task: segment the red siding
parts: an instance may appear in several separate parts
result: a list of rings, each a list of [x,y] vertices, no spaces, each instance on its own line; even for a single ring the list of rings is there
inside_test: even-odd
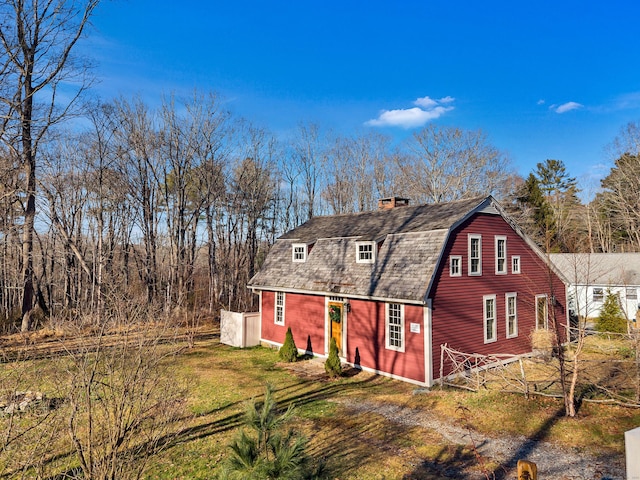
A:
[[[351,306],[351,311],[348,315],[347,332],[347,361],[368,368],[420,382],[425,382],[424,353],[424,310],[422,306],[410,305],[404,305],[404,332],[405,348],[403,352],[386,349],[385,314],[385,303],[361,300],[350,300]],[[418,323],[420,327],[420,333],[410,333],[410,323]]]
[[[424,311],[422,306],[405,305],[404,310],[405,334],[405,352],[399,352],[385,348],[385,303],[350,299],[350,310],[345,321],[346,349],[346,359],[349,363],[421,382],[425,382],[424,363]],[[279,344],[283,343],[287,328],[291,327],[296,346],[301,349],[311,349],[315,355],[325,355],[325,327],[326,317],[324,296],[285,293],[285,325],[274,324],[274,305],[275,293],[270,291],[262,291],[262,339]],[[420,323],[420,333],[410,333],[410,323]]]
[[[531,351],[531,334],[535,327],[535,295],[542,294],[553,295],[557,300],[555,315],[560,325],[566,323],[565,304],[565,287],[561,281],[499,215],[478,214],[459,228],[451,235],[448,245],[445,249],[432,291],[433,323],[432,343],[433,347],[433,377],[439,377],[441,345],[447,343],[450,347],[464,352],[484,354],[501,353],[519,354]],[[484,345],[483,295],[496,294],[497,341]],[[482,276],[468,276],[469,259],[468,250],[468,234],[478,234],[482,236]],[[517,292],[518,337],[506,339],[505,293]],[[507,236],[507,275],[496,275],[495,269],[495,235]],[[462,277],[449,277],[449,255],[458,255],[462,257]],[[513,255],[520,255],[521,274],[511,274],[511,259]],[[445,366],[445,375],[449,373],[448,366]],[[550,326],[552,316],[550,311]]]
[[[285,320],[284,325],[278,325],[274,323],[274,309],[275,293],[271,291],[262,291],[262,307],[261,338],[282,345],[288,327],[291,327],[294,340],[298,349],[310,350],[314,353],[323,355],[325,351],[324,342],[325,296],[285,293]]]

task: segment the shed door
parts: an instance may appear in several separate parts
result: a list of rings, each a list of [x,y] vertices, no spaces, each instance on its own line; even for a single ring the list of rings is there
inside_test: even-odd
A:
[[[335,339],[339,352],[339,356],[343,356],[342,347],[342,332],[344,323],[343,320],[343,311],[344,307],[343,303],[333,302],[328,302],[328,316],[330,324],[331,333],[331,337]]]

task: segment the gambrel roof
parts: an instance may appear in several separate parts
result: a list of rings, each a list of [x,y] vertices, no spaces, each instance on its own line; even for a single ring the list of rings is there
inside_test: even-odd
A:
[[[605,286],[640,286],[640,253],[563,253],[561,254],[550,254],[550,260],[564,275],[571,284],[578,285]]]
[[[479,197],[446,203],[399,207],[386,210],[342,215],[315,217],[279,238],[272,247],[261,270],[250,280],[249,287],[259,290],[270,290],[293,291],[379,299],[392,299],[421,303],[425,302],[427,293],[450,231],[472,215],[479,212],[504,215],[494,199],[490,197]],[[376,242],[378,247],[375,263],[356,263],[357,242]],[[305,262],[292,262],[292,248],[294,244],[306,244],[309,252]]]

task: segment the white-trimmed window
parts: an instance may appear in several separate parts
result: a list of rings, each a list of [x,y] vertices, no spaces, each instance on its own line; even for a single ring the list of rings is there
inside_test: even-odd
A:
[[[484,343],[488,343],[495,342],[497,339],[496,307],[496,295],[485,295],[483,298],[484,333]]]
[[[635,287],[626,287],[625,292],[626,301],[627,300],[636,300],[638,299],[637,288]]]
[[[592,293],[592,298],[593,302],[603,302],[604,298],[604,289],[601,287],[594,287]]]
[[[274,319],[274,323],[280,325],[284,325],[285,321],[285,292],[275,292],[275,304]]]
[[[468,271],[468,275],[472,276],[475,275],[482,275],[482,244],[480,235],[469,235],[468,240],[469,260]]]
[[[517,293],[505,293],[506,323],[506,338],[513,338],[518,336],[517,306]]]
[[[396,303],[386,303],[386,323],[385,327],[386,335],[386,348],[392,350],[403,352],[405,348],[404,343],[404,305]]]
[[[548,302],[546,293],[541,295],[535,295],[536,321],[536,329],[540,330],[544,330],[548,329]]]
[[[460,256],[450,256],[450,276],[453,277],[457,277],[462,275],[462,257]]]
[[[512,259],[512,273],[515,274],[520,274],[521,272],[521,267],[520,256],[515,256],[515,255],[511,257]]]
[[[375,262],[375,258],[376,242],[356,242],[356,263],[365,263],[369,264]]]
[[[495,270],[496,274],[507,274],[507,236],[495,236]]]
[[[300,263],[306,262],[307,252],[307,244],[292,244],[292,261]]]

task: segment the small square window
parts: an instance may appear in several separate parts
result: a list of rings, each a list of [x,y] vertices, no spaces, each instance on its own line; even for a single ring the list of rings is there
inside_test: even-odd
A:
[[[375,263],[375,242],[356,242],[356,263]]]
[[[593,302],[603,302],[604,298],[604,289],[600,287],[594,287],[593,290],[593,294],[592,298]]]
[[[512,273],[515,274],[520,274],[521,272],[521,267],[520,256],[512,256]]]
[[[307,244],[292,244],[292,261],[301,263],[306,262],[307,250]]]
[[[460,256],[450,256],[450,276],[453,277],[457,277],[462,275],[462,257]]]
[[[638,297],[637,292],[637,288],[633,287],[634,288],[628,287],[627,286],[625,294],[627,300],[637,300]]]

